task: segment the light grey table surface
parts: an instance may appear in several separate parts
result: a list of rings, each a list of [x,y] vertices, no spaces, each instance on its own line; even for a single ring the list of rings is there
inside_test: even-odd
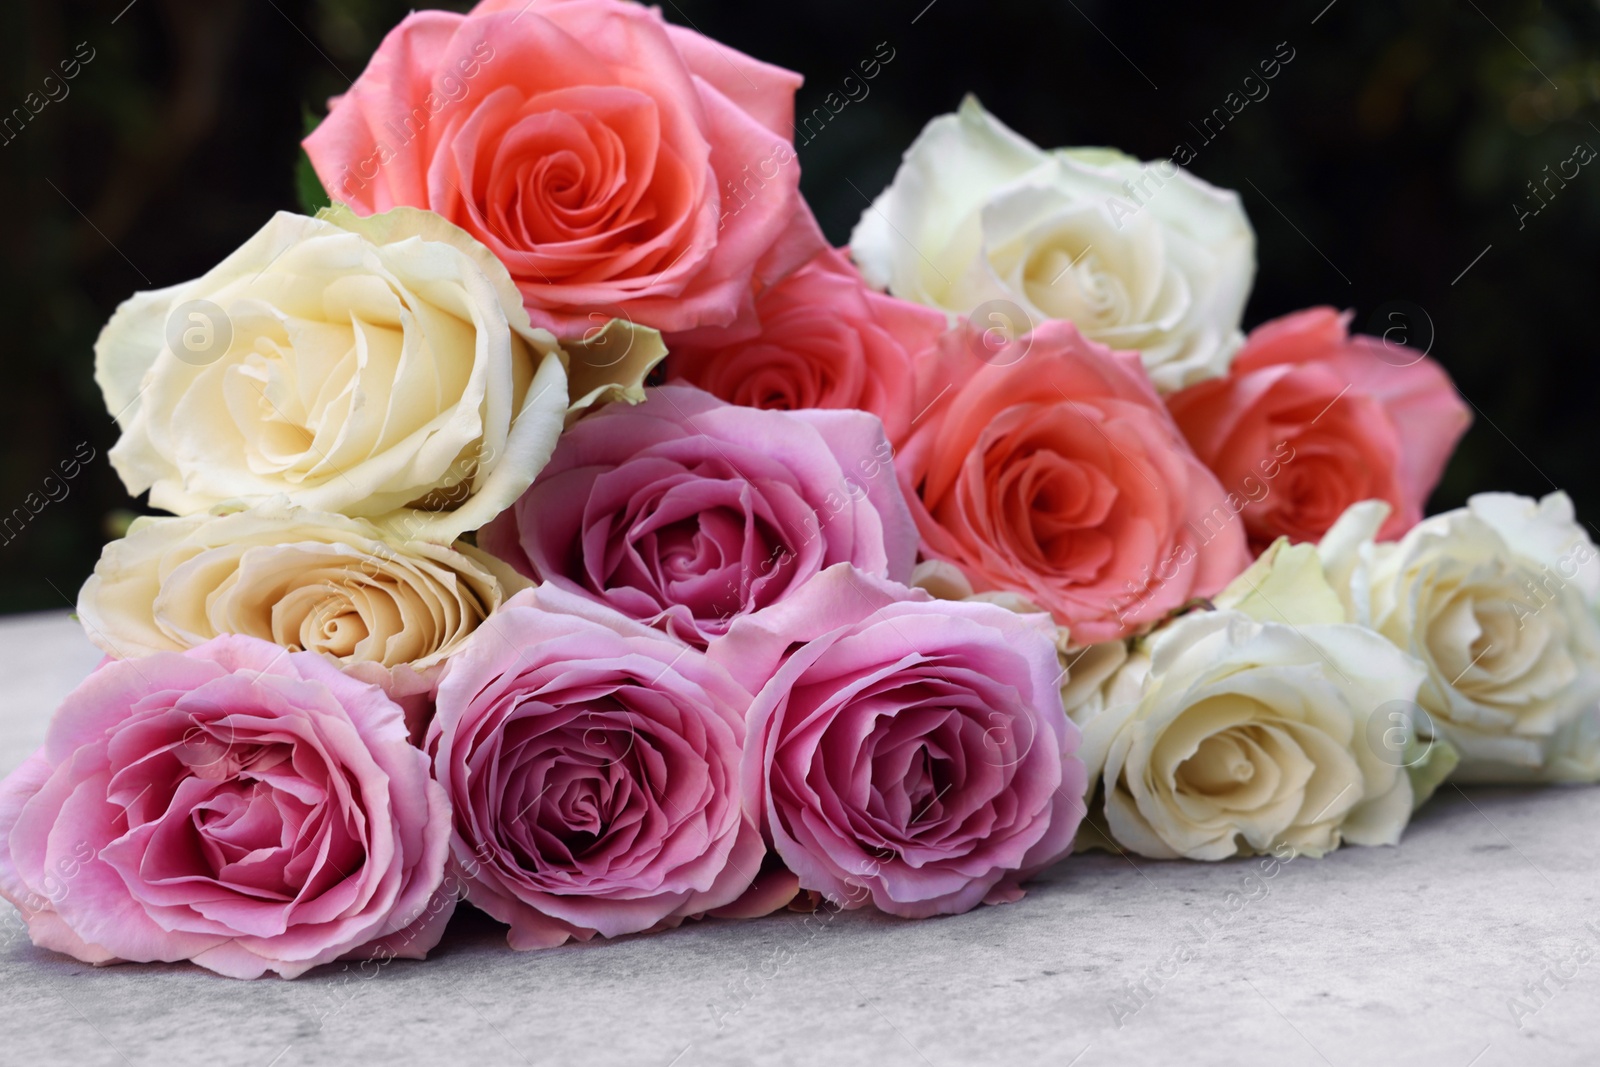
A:
[[[129,965],[98,969],[31,947],[14,912],[0,905],[0,1064],[150,1065],[201,1063],[287,1067],[310,1064],[629,1064],[641,1067],[770,1064],[954,1067],[971,1064],[1095,1067],[1117,1064],[1425,1065],[1600,1064],[1600,790],[1458,790],[1449,787],[1412,825],[1401,848],[1345,849],[1324,860],[1294,859],[1267,882],[1246,884],[1254,863],[1186,864],[1081,855],[1053,869],[1020,903],[915,923],[859,912],[806,923],[798,916],[693,924],[668,934],[523,954],[509,951],[496,924],[464,911],[431,961],[323,969],[299,980],[230,981],[189,966]],[[0,621],[0,771],[10,772],[37,742],[53,706],[99,659],[64,613]]]

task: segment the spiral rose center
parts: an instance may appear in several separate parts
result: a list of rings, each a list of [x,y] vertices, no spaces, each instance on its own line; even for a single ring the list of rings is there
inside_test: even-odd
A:
[[[990,464],[996,468],[993,493],[1006,531],[1018,554],[1032,566],[1047,569],[1071,581],[1092,583],[1114,554],[1115,546],[1103,528],[1120,496],[1116,483],[1099,467],[1052,448],[1055,442],[1026,440],[1018,442],[1001,442],[996,448]]]
[[[1201,743],[1194,757],[1183,765],[1182,771],[1186,784],[1197,792],[1211,796],[1230,791],[1236,786],[1251,781],[1255,774],[1255,766],[1238,738],[1226,734],[1209,737]]]

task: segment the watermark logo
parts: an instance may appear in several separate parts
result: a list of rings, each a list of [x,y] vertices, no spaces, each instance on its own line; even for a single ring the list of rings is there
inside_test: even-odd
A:
[[[1376,354],[1386,363],[1399,369],[1417,364],[1429,354],[1436,338],[1435,327],[1427,311],[1417,304],[1402,299],[1385,303],[1376,309],[1368,321],[1368,332],[1381,340],[1381,348]]]
[[[983,302],[975,307],[969,317],[969,327],[966,333],[966,344],[973,356],[990,365],[1003,367],[1015,364],[1025,357],[1031,345],[1030,335],[1033,325],[1030,317],[1021,307],[1011,300],[1000,298]]]
[[[168,347],[179,360],[192,366],[203,367],[214,363],[230,349],[233,338],[233,329],[230,317],[216,304],[206,299],[194,299],[179,304],[170,311],[165,326],[165,339]]]
[[[1436,741],[1437,732],[1430,716],[1420,705],[1408,700],[1392,700],[1378,707],[1368,719],[1365,728],[1365,740],[1369,750],[1383,762],[1393,767],[1408,768],[1419,765],[1427,759]]]

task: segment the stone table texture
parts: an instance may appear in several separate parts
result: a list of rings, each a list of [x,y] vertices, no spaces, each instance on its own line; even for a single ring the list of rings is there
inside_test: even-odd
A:
[[[506,949],[499,926],[465,908],[431,961],[325,967],[299,980],[232,981],[186,965],[128,965],[97,969],[32,947],[9,907],[0,928],[0,1063],[99,1065],[231,1064],[288,1067],[317,1064],[632,1065],[647,1067],[771,1064],[960,1067],[964,1065],[1433,1065],[1453,1067],[1600,1063],[1600,790],[1457,789],[1449,786],[1417,817],[1400,848],[1347,848],[1323,860],[1293,858],[1262,879],[1259,860],[1201,864],[1083,855],[1050,870],[1020,903],[915,923],[864,912],[692,924],[670,933],[521,954]],[[48,713],[100,658],[69,617],[55,613],[0,621],[0,772],[15,768],[41,737]]]

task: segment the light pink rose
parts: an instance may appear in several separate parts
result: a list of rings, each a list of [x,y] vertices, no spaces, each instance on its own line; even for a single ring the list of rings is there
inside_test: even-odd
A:
[[[1368,499],[1384,499],[1393,508],[1378,537],[1392,541],[1422,519],[1423,508],[1472,417],[1441,365],[1413,350],[1375,338],[1347,333],[1351,314],[1321,306],[1264,323],[1252,332],[1224,378],[1204,382],[1169,396],[1166,403],[1194,449],[1234,495],[1254,549],[1259,552],[1281,535],[1297,542],[1319,540],[1350,505]]]
[[[914,359],[932,347],[947,326],[945,314],[868,288],[854,266],[840,253],[830,249],[758,296],[756,306],[760,332],[753,337],[729,336],[733,331],[700,331],[674,341],[667,374],[702,388],[733,404],[786,410],[817,408],[866,410],[882,419],[890,443],[903,442],[913,415]]]
[[[507,940],[516,949],[552,947],[568,940],[639,932],[735,903],[756,880],[766,850],[756,824],[740,798],[738,771],[749,694],[701,653],[590,601],[547,586],[518,595],[484,624],[447,666],[427,741],[437,779],[446,785],[454,805],[453,857],[472,903],[511,927]],[[765,908],[779,906],[794,894],[791,885]]]
[[[921,533],[924,556],[957,565],[977,592],[1013,591],[1052,613],[1078,645],[1117,639],[1153,624],[1193,597],[1215,594],[1249,563],[1242,526],[1228,513],[1215,517],[1226,496],[1216,478],[1189,448],[1149,382],[1137,353],[1117,352],[1086,339],[1069,323],[1052,321],[1019,338],[997,345],[990,334],[952,330],[919,371],[916,423],[896,462]]]
[[[1018,899],[1020,881],[1068,853],[1083,812],[1087,770],[1077,755],[1079,733],[1063,712],[1053,625],[1044,614],[1021,616],[991,603],[941,601],[838,564],[774,608],[738,621],[707,653],[757,694],[750,708],[742,773],[745,795],[756,798],[775,849],[801,883],[845,908],[871,902],[882,910],[910,918],[964,911],[980,903]]]
[[[651,388],[643,405],[610,405],[564,433],[550,462],[522,499],[480,533],[479,545],[530,578],[584,595],[702,648],[738,617],[778,602],[825,568],[841,561],[902,582],[910,577],[917,537],[891,463],[892,454],[878,419],[861,411],[768,411],[731,405],[690,386]]]
[[[93,963],[189,960],[229,977],[252,978],[270,971],[289,978],[342,957],[422,958],[438,941],[455,903],[441,886],[448,849],[449,799],[428,776],[426,756],[408,743],[401,711],[380,689],[349,678],[317,653],[291,653],[259,639],[226,634],[189,651],[105,663],[68,696],[52,720],[43,747],[0,784],[0,892],[23,912],[35,944]]]
[[[403,205],[430,209],[460,226],[495,252],[513,274],[534,324],[571,339],[617,316],[667,332],[728,324],[751,309],[752,284],[781,278],[825,245],[799,191],[799,168],[792,145],[793,102],[801,78],[664,21],[658,9],[616,0],[486,0],[466,15],[433,10],[414,12],[389,33],[349,92],[331,102],[329,117],[305,140],[305,149],[330,196],[364,215]]]

